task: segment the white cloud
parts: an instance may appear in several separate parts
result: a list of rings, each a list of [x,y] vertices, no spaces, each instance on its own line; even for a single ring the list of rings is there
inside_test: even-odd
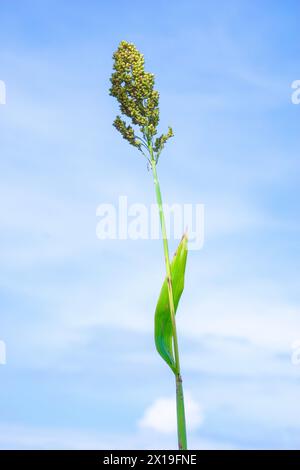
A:
[[[144,415],[138,423],[141,428],[149,428],[160,433],[170,434],[175,433],[177,429],[176,416],[176,401],[175,397],[162,397],[157,399],[145,410]],[[203,421],[203,414],[202,409],[198,402],[193,399],[189,393],[185,393],[185,398],[186,419],[189,430],[192,431],[200,427]]]

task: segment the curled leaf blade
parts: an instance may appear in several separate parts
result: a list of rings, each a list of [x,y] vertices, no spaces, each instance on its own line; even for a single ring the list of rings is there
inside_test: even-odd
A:
[[[167,280],[166,277],[161,289],[155,312],[155,342],[157,351],[173,371],[175,373],[175,361],[173,349],[173,339],[171,315],[169,301]],[[175,314],[184,288],[184,282],[187,254],[187,235],[184,234],[175,253],[171,263],[171,271],[173,295]]]

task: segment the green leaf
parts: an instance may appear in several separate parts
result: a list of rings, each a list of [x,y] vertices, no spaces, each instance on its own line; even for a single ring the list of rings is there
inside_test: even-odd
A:
[[[165,278],[160,294],[156,308],[155,315],[155,343],[158,352],[175,373],[175,361],[173,349],[173,341],[172,326],[168,292],[167,279]],[[187,235],[184,234],[171,263],[171,271],[173,294],[175,313],[176,313],[179,301],[184,288],[184,280],[187,255]]]

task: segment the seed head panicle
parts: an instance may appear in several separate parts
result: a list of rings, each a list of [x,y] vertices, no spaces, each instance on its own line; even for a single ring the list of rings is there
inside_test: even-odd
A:
[[[159,121],[159,93],[154,88],[155,81],[154,74],[145,71],[144,66],[144,56],[136,49],[135,45],[122,40],[113,56],[114,62],[112,75],[110,80],[111,82],[110,95],[115,97],[119,103],[121,113],[131,120],[131,125],[127,125],[126,121],[122,120],[120,116],[117,116],[114,122],[114,126],[129,143],[143,152],[143,147],[146,147],[149,152],[151,148],[154,154],[150,157],[157,160],[167,140],[174,135],[170,126],[167,133],[162,135],[154,140],[154,137],[157,133],[157,128]],[[141,135],[136,134],[139,130]],[[136,126],[137,130],[131,126]]]

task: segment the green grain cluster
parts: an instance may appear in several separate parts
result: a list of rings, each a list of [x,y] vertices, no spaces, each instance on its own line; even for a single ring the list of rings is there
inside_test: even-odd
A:
[[[130,119],[129,124],[118,115],[114,122],[114,126],[129,143],[143,152],[143,147],[151,147],[155,154],[155,159],[157,160],[167,140],[174,135],[171,126],[166,133],[155,139],[159,120],[159,92],[154,89],[155,79],[153,74],[145,71],[144,66],[144,56],[138,51],[134,45],[125,41],[121,41],[117,50],[113,55],[114,62],[111,82],[110,95],[114,96],[119,102],[121,113]]]

